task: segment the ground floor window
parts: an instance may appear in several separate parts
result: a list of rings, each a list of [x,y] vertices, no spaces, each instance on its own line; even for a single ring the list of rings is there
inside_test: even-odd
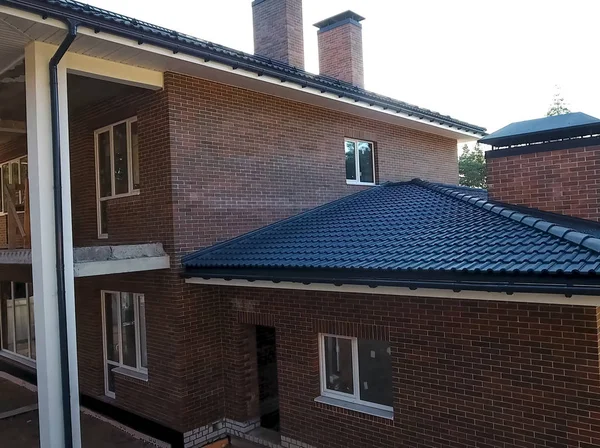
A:
[[[321,395],[333,398],[374,407],[386,410],[392,410],[393,403],[392,390],[392,377],[391,354],[389,342],[322,334],[319,336],[321,381]]]
[[[35,326],[34,309],[33,285],[29,283],[15,282],[0,282],[0,330],[1,348],[3,352],[25,358],[35,360],[36,356]]]
[[[111,397],[115,397],[114,375],[119,372],[142,378],[147,374],[146,324],[144,295],[124,292],[102,291],[102,305],[105,372],[105,394]]]

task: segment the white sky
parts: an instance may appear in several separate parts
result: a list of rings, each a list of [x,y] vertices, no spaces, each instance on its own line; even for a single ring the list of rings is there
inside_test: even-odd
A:
[[[318,73],[316,22],[348,9],[366,17],[363,26],[366,88],[485,127],[491,132],[511,122],[545,116],[558,84],[570,109],[600,117],[599,50],[598,19],[600,15],[600,0],[304,0],[306,70]],[[251,0],[82,0],[88,3],[247,52],[253,52]]]

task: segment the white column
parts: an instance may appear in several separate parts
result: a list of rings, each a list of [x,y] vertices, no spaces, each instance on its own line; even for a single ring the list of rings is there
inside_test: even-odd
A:
[[[27,122],[27,132],[30,192],[32,261],[35,302],[36,342],[40,444],[41,448],[66,446],[63,426],[57,286],[56,277],[52,153],[52,140],[50,110],[49,61],[53,54],[52,48],[32,41],[25,50]],[[71,226],[71,208],[68,151],[68,121],[66,79],[66,69],[59,67],[59,85],[60,129],[63,160],[63,186],[64,228],[67,304],[67,322],[69,341],[71,416],[73,431],[73,447],[81,447],[80,433],[75,321],[74,287],[72,258],[73,250]]]

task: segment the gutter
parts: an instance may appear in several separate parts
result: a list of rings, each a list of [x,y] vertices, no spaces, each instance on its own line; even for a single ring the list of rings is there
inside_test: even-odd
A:
[[[241,53],[239,54],[234,50],[187,36],[168,29],[158,28],[153,25],[86,5],[73,3],[81,13],[76,13],[65,3],[56,2],[58,6],[45,4],[41,6],[39,1],[29,0],[0,0],[0,2],[40,15],[45,19],[50,15],[60,20],[77,20],[97,33],[105,32],[137,41],[139,45],[150,44],[170,50],[175,54],[181,52],[202,59],[206,62],[211,61],[255,73],[259,76],[268,76],[279,79],[283,82],[292,82],[305,88],[310,87],[323,93],[327,92],[336,95],[340,98],[348,98],[357,102],[362,101],[372,106],[376,106],[422,120],[424,122],[436,123],[473,134],[483,136],[487,135],[483,128],[402,102],[360,90],[351,85],[345,86],[337,79],[319,76],[322,82],[315,81],[316,75],[310,75],[293,67],[282,64],[280,68],[277,62],[258,56]],[[104,20],[96,18],[106,13]],[[145,28],[149,31],[141,31],[137,28]],[[83,7],[89,7],[88,11]]]
[[[592,278],[589,283],[582,282],[575,285],[574,279],[558,283],[549,281],[532,280],[531,282],[505,279],[495,281],[491,276],[484,276],[479,280],[431,280],[427,279],[429,272],[422,273],[421,278],[392,278],[362,277],[358,275],[335,275],[306,272],[277,272],[273,270],[242,272],[238,272],[234,269],[219,270],[215,272],[205,269],[198,269],[188,268],[181,276],[186,279],[200,279],[204,280],[221,279],[226,281],[239,280],[245,280],[249,282],[298,283],[303,285],[318,284],[328,284],[336,286],[354,285],[367,286],[374,289],[378,287],[392,287],[407,288],[411,290],[424,289],[433,289],[450,290],[454,292],[473,291],[505,293],[509,295],[516,293],[560,294],[569,297],[576,295],[587,295],[600,296],[600,285],[597,278]]]
[[[51,109],[52,148],[54,192],[54,216],[56,259],[56,270],[58,305],[59,335],[62,394],[62,406],[65,444],[65,448],[72,448],[73,444],[71,414],[72,416],[70,389],[67,319],[66,304],[65,265],[63,217],[61,151],[58,79],[58,65],[65,54],[77,36],[77,24],[68,20],[68,33],[49,62]]]

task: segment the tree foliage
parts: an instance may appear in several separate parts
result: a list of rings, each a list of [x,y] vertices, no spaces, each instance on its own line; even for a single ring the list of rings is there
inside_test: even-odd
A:
[[[557,85],[556,90],[554,95],[552,103],[547,113],[547,116],[554,116],[559,115],[566,114],[571,112],[566,103],[564,97],[563,97],[559,87]]]
[[[487,188],[487,182],[486,163],[484,154],[477,143],[472,150],[466,143],[459,158],[459,173],[460,185],[472,187],[483,188]]]

